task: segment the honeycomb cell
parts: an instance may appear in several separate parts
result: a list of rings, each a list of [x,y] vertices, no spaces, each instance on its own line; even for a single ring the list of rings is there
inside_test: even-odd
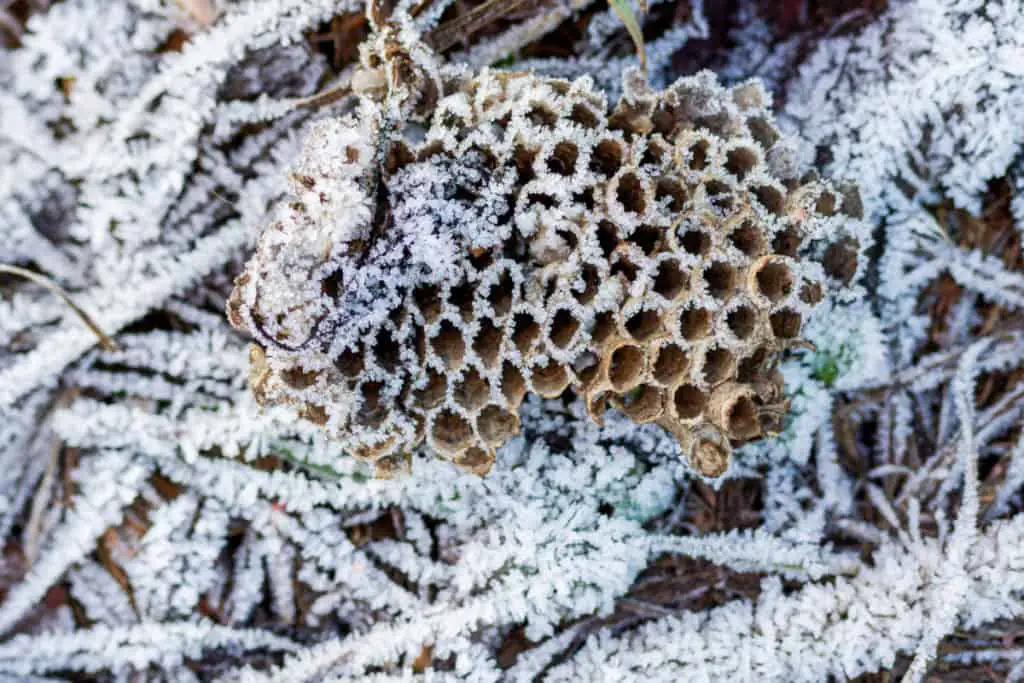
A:
[[[434,353],[444,364],[450,370],[454,370],[462,364],[465,353],[465,343],[459,329],[448,320],[443,320],[437,332],[431,339],[430,343]]]
[[[476,369],[471,367],[466,371],[453,390],[453,396],[458,404],[472,414],[483,408],[489,399],[490,389],[489,385]]]
[[[549,332],[549,337],[552,343],[556,346],[563,349],[570,345],[580,327],[580,322],[570,310],[566,309],[559,309],[554,315]]]
[[[659,263],[653,286],[653,291],[669,301],[674,300],[686,289],[688,282],[688,276],[683,271],[678,260],[672,259],[666,259]]]
[[[760,294],[773,303],[779,302],[788,297],[794,287],[794,279],[790,269],[784,260],[772,257],[764,257],[751,267],[755,282],[754,291]]]
[[[544,398],[556,398],[562,394],[568,386],[571,380],[571,376],[565,366],[550,360],[545,366],[537,365],[531,369],[531,383],[537,394]]]
[[[692,308],[684,310],[680,313],[679,322],[679,331],[682,338],[688,341],[696,341],[704,338],[710,335],[712,324],[712,312],[706,309],[700,308]]]
[[[631,345],[622,345],[615,349],[611,355],[608,376],[610,383],[615,390],[621,392],[631,389],[637,385],[642,379],[645,363],[644,352],[640,347]]]
[[[673,396],[673,404],[675,411],[677,417],[681,419],[693,419],[701,416],[707,403],[707,395],[697,387],[691,384],[684,384],[675,389]]]
[[[627,319],[625,327],[630,337],[639,342],[645,342],[661,332],[663,326],[660,312],[652,309],[648,309],[637,312]]]
[[[490,446],[498,446],[504,443],[519,431],[519,419],[516,414],[499,405],[489,405],[480,412],[476,420],[478,433]]]
[[[671,385],[684,376],[690,365],[689,358],[681,348],[674,344],[666,344],[658,349],[656,358],[653,367],[653,379],[665,386]]]
[[[449,409],[441,411],[434,416],[431,428],[431,434],[436,447],[443,453],[450,456],[467,447],[471,444],[473,434],[471,425],[463,416]]]
[[[627,213],[642,214],[646,210],[647,200],[643,183],[635,173],[623,173],[617,180],[615,187],[615,196],[618,202]]]

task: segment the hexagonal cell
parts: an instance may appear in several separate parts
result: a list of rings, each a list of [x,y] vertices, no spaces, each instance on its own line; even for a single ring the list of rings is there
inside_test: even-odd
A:
[[[681,212],[685,206],[687,195],[686,191],[682,184],[674,178],[665,176],[658,179],[655,189],[655,201],[660,204],[664,204],[669,212],[676,213]]]
[[[307,372],[298,367],[293,367],[282,371],[280,374],[282,381],[289,387],[294,390],[303,390],[315,384],[318,374],[314,372]]]
[[[702,370],[705,382],[712,387],[733,375],[736,369],[736,362],[735,358],[731,352],[723,348],[717,348],[706,352]]]
[[[579,154],[577,146],[573,143],[569,141],[561,141],[555,145],[554,149],[547,160],[547,167],[550,172],[558,175],[567,176],[571,176],[575,172],[576,164]]]
[[[486,296],[487,300],[495,314],[499,318],[504,316],[510,311],[513,301],[513,280],[510,273],[505,272],[499,277],[497,282],[491,285]]]
[[[335,361],[335,367],[345,376],[349,378],[355,378],[363,371],[364,365],[363,354],[361,351],[349,349],[350,350],[343,351]]]
[[[388,407],[381,400],[382,382],[365,382],[359,389],[360,405],[355,417],[356,424],[376,429],[380,427],[388,417]]]
[[[758,347],[751,353],[742,359],[739,364],[737,372],[737,382],[744,383],[749,383],[753,382],[763,375],[767,361],[772,354],[768,348],[764,347]]]
[[[442,302],[439,289],[433,285],[424,285],[415,289],[413,293],[413,299],[425,322],[429,325],[440,315]]]
[[[710,142],[705,139],[697,139],[690,147],[684,156],[688,160],[688,164],[691,170],[699,171],[705,169],[708,163],[708,152],[710,148]]]
[[[786,228],[777,232],[773,238],[772,244],[772,248],[775,253],[784,256],[797,257],[802,242],[802,238],[798,229],[794,226],[787,226]]]
[[[453,391],[453,396],[458,404],[465,408],[470,414],[474,413],[485,405],[489,399],[490,393],[489,383],[481,376],[477,369],[470,367],[456,384]]]
[[[857,270],[858,250],[857,242],[852,238],[845,238],[832,244],[826,249],[823,259],[823,265],[826,272],[829,276],[838,280],[843,284],[847,284],[851,281]]]
[[[475,286],[471,283],[465,282],[449,288],[448,300],[449,304],[458,310],[464,322],[468,322],[473,319],[474,315],[473,305],[475,294]]]
[[[760,204],[769,212],[776,215],[780,215],[784,212],[785,195],[780,189],[770,185],[759,185],[754,190],[754,194]]]
[[[763,117],[752,117],[747,119],[747,126],[751,135],[761,146],[766,151],[772,147],[778,140],[780,136],[779,134],[768,120]]]
[[[553,317],[549,333],[549,338],[554,345],[560,348],[566,348],[574,338],[580,327],[580,322],[576,318],[572,311],[565,309],[559,309]]]
[[[773,332],[776,337],[782,339],[794,339],[799,336],[801,325],[801,317],[799,313],[788,309],[784,309],[770,315],[770,320]]]
[[[522,145],[516,145],[513,150],[512,159],[517,171],[517,175],[520,183],[524,184],[534,179],[535,175],[533,167],[536,157],[539,152],[539,147],[529,147]]]
[[[662,321],[660,312],[652,309],[648,309],[637,312],[626,321],[625,326],[627,333],[635,340],[641,342],[645,341],[662,331]]]
[[[689,368],[689,358],[681,348],[673,344],[666,344],[659,348],[653,368],[653,378],[658,382],[666,386],[672,384],[683,376]]]
[[[754,149],[746,147],[739,147],[733,149],[728,152],[725,166],[728,171],[741,181],[760,163],[760,154]]]
[[[535,365],[531,369],[531,381],[534,391],[543,398],[558,398],[568,386],[571,380],[570,374],[565,366],[553,361],[549,361],[546,366]]]
[[[606,311],[596,315],[594,326],[591,332],[591,337],[592,341],[598,344],[602,344],[615,332],[617,327],[614,313],[610,311]]]
[[[730,185],[720,180],[708,180],[704,185],[705,193],[709,202],[715,207],[723,212],[731,210],[734,206],[735,200],[734,194]]]
[[[584,286],[580,291],[574,287],[572,291],[573,297],[580,303],[585,305],[591,302],[599,289],[599,272],[596,266],[588,263],[583,265],[580,271],[580,277]]]
[[[744,221],[740,226],[732,231],[729,236],[730,243],[746,256],[751,257],[755,257],[761,254],[765,247],[764,238],[760,229],[752,221]]]
[[[738,397],[728,406],[726,414],[726,432],[731,439],[744,441],[755,438],[760,435],[761,430],[756,403],[749,396],[744,395]]]
[[[642,381],[645,365],[645,355],[643,350],[637,346],[623,345],[615,349],[612,353],[610,361],[608,374],[609,380],[616,391],[621,392],[631,389]]]
[[[692,308],[680,311],[679,324],[679,330],[682,337],[688,341],[695,341],[706,337],[710,334],[712,322],[712,312],[701,308]]]
[[[445,409],[434,415],[431,428],[431,435],[437,449],[448,455],[452,455],[470,445],[473,437],[472,428],[469,422],[461,415],[450,409]]]
[[[656,385],[645,384],[637,387],[624,394],[620,400],[620,410],[633,421],[639,424],[647,423],[656,420],[664,414],[665,391]]]
[[[505,362],[502,371],[501,384],[502,382],[501,390],[503,395],[510,405],[517,407],[522,401],[527,391],[527,386],[522,371],[510,362]]]
[[[728,328],[737,339],[741,340],[745,340],[751,337],[756,329],[757,321],[757,312],[753,307],[747,306],[739,306],[728,313],[726,317],[726,323]]]
[[[305,403],[299,409],[299,417],[319,426],[324,426],[328,420],[328,416],[325,407],[317,404]]]
[[[494,367],[500,355],[503,332],[490,319],[482,318],[472,345],[474,351],[487,368]]]
[[[601,118],[593,108],[582,102],[577,102],[573,104],[570,113],[570,119],[585,128],[590,129],[597,127]]]
[[[628,241],[638,246],[644,254],[650,256],[660,249],[662,245],[664,233],[664,229],[655,226],[645,225],[641,225],[634,230],[627,238]]]
[[[449,370],[457,368],[462,364],[465,353],[465,343],[458,328],[448,320],[443,320],[437,332],[430,340],[433,351],[442,361]]]
[[[831,216],[836,213],[839,202],[835,194],[826,189],[820,195],[816,200],[814,209],[815,213],[825,216]]]
[[[424,387],[416,390],[414,395],[416,404],[425,409],[431,409],[436,407],[442,403],[445,399],[447,390],[447,379],[443,374],[439,373],[432,369],[427,369],[427,382]]]
[[[623,173],[615,183],[615,197],[626,212],[641,214],[645,211],[647,204],[646,194],[643,183],[635,173]]]
[[[704,256],[711,250],[712,242],[711,237],[705,231],[694,229],[689,229],[681,233],[678,239],[680,247],[687,253],[696,256]]]
[[[800,295],[800,300],[807,304],[812,305],[819,303],[824,297],[824,293],[820,284],[816,282],[805,282],[801,288]]]
[[[384,328],[378,331],[373,349],[374,357],[379,365],[385,370],[389,372],[393,372],[397,369],[401,362],[401,348],[390,330]]]
[[[491,470],[495,458],[493,453],[476,446],[473,446],[463,451],[454,457],[453,461],[456,465],[469,471],[479,476],[483,476]]]
[[[600,360],[593,352],[587,351],[578,356],[572,365],[572,371],[578,380],[586,387],[595,379],[600,368]]]
[[[541,333],[541,328],[531,313],[525,312],[519,312],[514,317],[512,331],[512,340],[515,345],[522,354],[528,354],[534,343]]]
[[[703,412],[708,400],[707,395],[696,386],[689,384],[683,384],[676,389],[673,395],[673,405],[676,416],[680,419],[693,419],[699,417]]]
[[[557,113],[551,109],[548,105],[542,102],[532,102],[526,114],[527,119],[536,126],[541,127],[551,128],[557,123],[558,117]]]
[[[674,300],[685,290],[688,284],[688,273],[684,273],[678,261],[674,259],[666,259],[659,263],[652,287],[654,292],[668,300]]]
[[[787,263],[780,259],[769,257],[764,257],[750,270],[754,276],[753,281],[755,292],[765,297],[771,302],[776,303],[783,300],[789,296],[794,286],[794,278]]]
[[[398,454],[392,454],[378,457],[373,460],[374,472],[375,479],[392,479],[406,475],[411,472],[411,459],[408,455]]]
[[[717,300],[722,301],[726,300],[735,292],[736,286],[736,277],[735,270],[727,263],[720,261],[716,261],[704,269],[703,274],[703,278],[707,286],[708,293]]]
[[[497,447],[505,443],[519,431],[519,419],[517,415],[500,406],[492,404],[484,408],[477,417],[476,423],[478,432],[483,439],[490,445]]]
[[[590,166],[591,170],[607,177],[611,177],[617,173],[621,167],[625,153],[625,150],[622,143],[614,139],[604,139],[599,142],[594,149],[591,157]]]

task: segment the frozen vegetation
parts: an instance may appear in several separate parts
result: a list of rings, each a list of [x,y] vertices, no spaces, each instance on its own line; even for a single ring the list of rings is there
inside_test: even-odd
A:
[[[841,14],[829,2],[653,2],[644,14],[646,75],[619,14],[591,0],[531,4],[510,13],[443,0],[368,9],[356,0],[0,0],[0,211],[0,263],[30,270],[58,284],[114,343],[104,343],[53,290],[2,271],[0,298],[0,681],[779,681],[1024,679],[1024,9],[1017,0],[896,0],[860,3]]]

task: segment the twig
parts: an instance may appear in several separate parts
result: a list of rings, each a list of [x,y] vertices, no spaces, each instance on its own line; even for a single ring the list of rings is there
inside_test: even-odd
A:
[[[86,312],[73,301],[68,293],[51,279],[27,269],[8,264],[0,264],[0,273],[5,273],[21,277],[44,287],[62,299],[98,338],[104,349],[108,351],[116,351],[118,346],[93,320]]]

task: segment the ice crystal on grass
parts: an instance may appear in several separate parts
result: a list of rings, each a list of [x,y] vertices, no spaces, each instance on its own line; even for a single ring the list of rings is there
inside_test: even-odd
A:
[[[842,285],[825,288],[778,367],[790,406],[777,436],[736,447],[724,478],[705,481],[679,460],[678,445],[664,430],[610,410],[598,426],[574,397],[524,397],[517,426],[484,479],[414,449],[411,475],[386,481],[289,406],[258,406],[247,385],[249,339],[223,320],[225,304],[263,228],[289,214],[288,194],[335,239],[371,238],[382,200],[416,261],[390,263],[383,248],[345,286],[372,312],[413,269],[436,269],[435,285],[520,234],[506,258],[578,273],[584,260],[629,279],[670,290],[652,232],[624,210],[611,217],[632,260],[606,260],[601,241],[565,228],[566,207],[583,202],[578,220],[607,209],[616,192],[577,197],[595,154],[586,137],[617,139],[637,181],[659,167],[654,136],[583,124],[606,119],[630,61],[631,38],[602,4],[581,0],[503,15],[514,3],[475,10],[473,30],[456,31],[471,5],[396,3],[404,51],[420,32],[442,52],[415,58],[452,87],[375,120],[357,100],[380,102],[381,73],[357,73],[354,48],[383,55],[380,12],[341,0],[190,3],[142,0],[0,3],[0,23],[34,5],[18,49],[0,54],[0,259],[44,273],[61,284],[119,345],[109,351],[57,300],[33,283],[0,279],[0,681],[207,681],[843,680],[874,672],[893,677],[1019,675],[1021,623],[1024,361],[1021,169],[1021,9],[1010,1],[896,0],[850,18],[819,2],[812,20],[785,25],[763,4],[652,3],[643,18],[652,87],[698,83],[712,98],[763,92],[746,81],[762,72],[776,99],[780,148],[807,139],[806,155],[762,158],[777,174],[814,162],[826,176],[860,183],[867,222],[846,219],[840,240],[808,248],[808,258]],[[478,101],[489,93],[581,104],[575,114],[550,111],[479,127]],[[423,339],[449,351],[440,320],[478,337],[498,297],[471,309],[451,287],[439,299],[446,309]],[[549,362],[530,355],[531,372],[563,365],[580,331],[555,314],[534,319]],[[307,277],[277,272],[277,329],[298,325]],[[439,151],[416,159],[376,157],[386,120],[411,153],[435,141]],[[493,141],[493,160],[516,158],[515,135],[529,129],[524,146],[537,153],[507,174],[471,142]],[[302,153],[303,143],[358,151],[360,175],[315,153]],[[531,206],[506,189],[528,170],[536,175]],[[461,406],[475,385],[464,371],[443,396]],[[263,247],[309,259],[307,246],[264,236]],[[567,300],[588,291],[588,278],[553,279]],[[322,200],[297,173],[317,178],[336,173]],[[722,65],[718,78],[677,71],[689,64]],[[625,316],[625,333],[644,332],[645,308]],[[379,194],[361,182],[382,160],[385,172]],[[647,210],[673,203],[655,181]],[[643,407],[642,393],[626,391],[619,409]],[[384,390],[396,373],[366,365]],[[608,311],[619,303],[608,291],[599,298]]]

